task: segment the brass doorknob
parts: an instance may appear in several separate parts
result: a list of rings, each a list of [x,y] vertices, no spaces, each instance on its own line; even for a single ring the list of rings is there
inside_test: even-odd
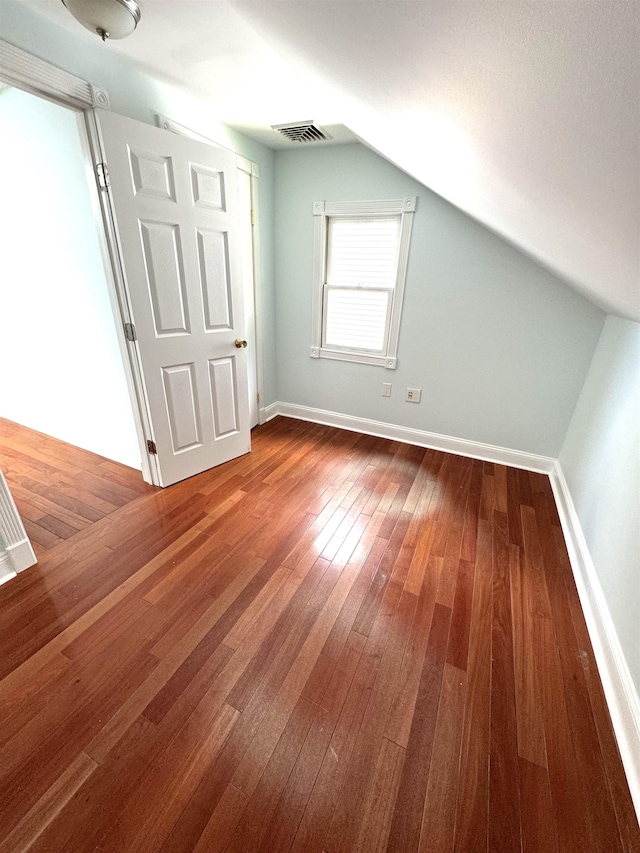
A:
[[[247,346],[247,341],[240,338],[236,338],[235,343],[236,348],[246,348]]]

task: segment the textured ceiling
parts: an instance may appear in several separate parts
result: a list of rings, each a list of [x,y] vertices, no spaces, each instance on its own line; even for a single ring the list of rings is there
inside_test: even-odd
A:
[[[217,117],[273,147],[290,146],[269,129],[272,124],[311,119],[321,126],[338,126],[338,140],[342,124],[384,156],[547,266],[607,311],[640,321],[640,2],[619,0],[497,0],[197,0],[141,0],[143,15],[138,31],[129,39],[105,46],[206,97]],[[26,4],[90,40],[58,1],[23,0]]]

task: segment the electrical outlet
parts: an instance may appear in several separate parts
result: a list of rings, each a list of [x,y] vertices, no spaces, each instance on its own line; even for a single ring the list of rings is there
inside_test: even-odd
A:
[[[385,397],[390,397],[391,395],[391,383],[385,382],[383,383],[382,384],[382,396]]]
[[[421,389],[407,388],[406,393],[406,398],[405,396],[406,401],[410,402],[419,403],[421,398]]]

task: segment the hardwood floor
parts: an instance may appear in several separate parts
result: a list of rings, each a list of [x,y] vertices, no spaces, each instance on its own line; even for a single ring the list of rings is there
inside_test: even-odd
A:
[[[128,500],[66,539],[41,546],[39,564],[0,588],[0,851],[225,853],[381,853],[639,851],[640,837],[546,476],[279,417],[254,431],[253,453],[163,491],[129,484],[111,464],[61,446],[54,452],[10,436],[9,482],[27,506],[29,490],[54,504],[53,487],[65,496],[63,523],[70,524],[89,493],[111,505],[116,493]],[[40,518],[55,515],[50,504],[37,503]],[[98,471],[106,476],[105,492],[94,482]]]
[[[56,440],[46,435],[25,428],[10,421],[0,418],[0,465],[6,478],[37,557],[41,558],[45,553],[141,495],[154,490],[142,480],[140,472]]]

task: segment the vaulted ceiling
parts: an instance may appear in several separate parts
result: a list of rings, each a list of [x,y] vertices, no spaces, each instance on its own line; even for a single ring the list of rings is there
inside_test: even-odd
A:
[[[143,16],[137,32],[127,40],[102,45],[72,19],[59,1],[23,0],[26,4],[101,48],[121,53],[154,73],[203,95],[216,117],[275,148],[290,145],[269,128],[274,124],[309,119],[324,127],[344,124],[366,144],[539,261],[608,312],[640,321],[640,4],[635,0],[290,0],[141,0]]]

